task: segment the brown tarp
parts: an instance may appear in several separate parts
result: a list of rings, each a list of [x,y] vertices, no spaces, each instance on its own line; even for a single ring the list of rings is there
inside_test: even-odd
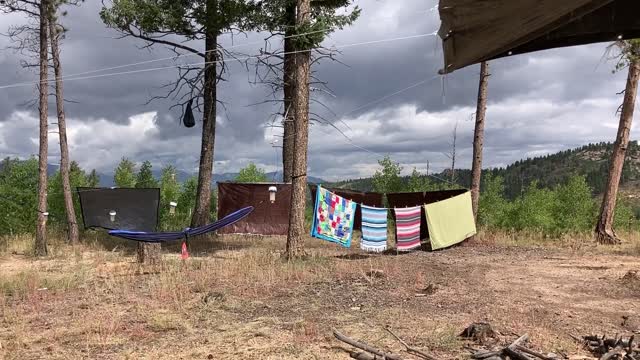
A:
[[[399,208],[421,206],[421,231],[420,238],[424,239],[428,238],[428,230],[424,206],[423,205],[429,204],[450,198],[467,192],[469,190],[463,189],[457,189],[455,190],[448,190],[424,192],[396,193],[390,193],[385,196],[387,196],[388,206],[391,208]],[[395,212],[394,214],[394,220],[395,218]]]
[[[254,211],[241,221],[218,230],[218,234],[234,234],[287,235],[291,195],[291,184],[273,183],[218,183],[218,219],[247,206],[254,206]],[[276,201],[272,204],[269,200],[269,186],[276,186],[278,190],[276,194]]]
[[[354,229],[361,230],[361,209],[360,204],[376,207],[383,207],[383,194],[370,192],[361,192],[344,189],[334,189],[326,188],[331,192],[346,199],[351,200],[357,203],[356,213],[354,221]],[[311,193],[312,204],[315,204],[317,185],[313,184],[309,184],[309,188]]]
[[[450,72],[483,61],[506,56],[553,48],[617,40],[619,35],[624,39],[640,38],[640,1],[636,0],[451,0],[441,0],[439,7],[441,23],[439,34],[443,41],[445,67],[442,72]]]

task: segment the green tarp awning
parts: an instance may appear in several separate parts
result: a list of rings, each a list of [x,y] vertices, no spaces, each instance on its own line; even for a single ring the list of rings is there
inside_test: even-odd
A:
[[[483,61],[506,56],[553,48],[616,40],[620,35],[622,39],[640,38],[640,0],[441,0],[439,5],[440,17],[442,22],[439,34],[443,41],[445,66],[442,72],[447,73]]]

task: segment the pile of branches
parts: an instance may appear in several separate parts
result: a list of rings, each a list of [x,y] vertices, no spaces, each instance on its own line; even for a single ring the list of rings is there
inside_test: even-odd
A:
[[[481,360],[503,360],[507,359],[512,360],[530,360],[534,359],[549,360],[554,360],[559,359],[558,356],[553,354],[545,355],[525,347],[524,345],[529,339],[529,334],[524,334],[509,345],[503,348],[496,350],[480,350],[471,355],[472,359]]]
[[[599,356],[599,360],[640,360],[640,349],[634,341],[634,336],[632,335],[626,339],[622,337],[618,338],[617,334],[614,338],[608,338],[604,335],[602,336],[591,335],[587,336],[583,336],[581,339],[574,337],[574,339],[584,344],[595,356]]]
[[[399,354],[389,353],[374,347],[362,341],[353,339],[345,335],[334,329],[333,333],[336,339],[364,351],[349,351],[350,357],[357,360],[407,360],[410,359]],[[415,357],[426,360],[438,360],[437,358],[423,351],[409,345],[394,333],[388,326],[385,330],[390,333],[393,337],[405,347],[405,351]]]

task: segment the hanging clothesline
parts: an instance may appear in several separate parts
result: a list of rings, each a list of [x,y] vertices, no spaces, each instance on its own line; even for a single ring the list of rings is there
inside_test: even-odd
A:
[[[154,59],[137,62],[129,63],[97,69],[65,75],[61,78],[64,80],[73,77],[98,73],[111,70],[115,70],[124,68],[131,67],[170,60],[175,60],[188,57],[205,55],[210,52],[218,51],[218,49],[204,51],[200,54],[196,53],[189,53]],[[281,40],[309,35],[331,31],[335,30],[333,29],[326,28],[313,31],[287,36],[283,36]],[[228,46],[224,46],[225,49],[229,49],[243,47],[251,45],[258,45],[265,44],[266,40],[262,40],[238,44]],[[412,13],[417,14],[433,12],[437,9],[437,5],[431,8],[417,11]],[[377,19],[395,19],[395,16],[386,16],[384,17],[377,17]],[[56,79],[49,79],[48,82],[52,82]],[[31,83],[23,83],[27,85]]]
[[[205,66],[230,62],[240,62],[244,60],[267,58],[275,56],[271,54],[258,55],[219,60],[166,66],[118,72],[86,76],[68,77],[63,81],[71,81],[92,79],[124,75],[143,73],[192,66]],[[355,43],[334,46],[329,49],[343,49],[351,47],[397,41],[406,40],[437,35],[437,31],[435,32],[385,39],[379,39]],[[0,86],[0,89],[5,89],[25,86],[36,85],[52,81],[50,78],[41,82],[40,81],[16,83]],[[317,48],[312,49],[298,50],[294,51],[279,53],[278,56],[289,54],[295,54],[308,52]]]
[[[428,237],[433,250],[450,246],[465,240],[476,233],[476,227],[472,209],[470,191],[465,192],[430,204],[417,204],[411,207],[393,208],[395,219],[396,251],[410,251],[421,247],[423,238],[421,229],[423,217],[427,219]],[[362,250],[372,252],[381,252],[387,250],[387,232],[388,208],[378,208],[359,204],[354,201],[336,194],[318,185],[314,204],[313,219],[311,236],[339,244],[346,248],[350,248],[354,226],[355,212],[358,205],[362,208],[362,238],[360,244]]]

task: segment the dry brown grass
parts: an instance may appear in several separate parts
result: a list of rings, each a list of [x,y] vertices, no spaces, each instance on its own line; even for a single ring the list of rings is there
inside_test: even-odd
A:
[[[577,252],[610,254],[640,256],[640,232],[635,231],[631,232],[627,231],[618,232],[618,235],[623,239],[623,243],[617,246],[601,245],[597,245],[592,232],[565,234],[558,238],[548,237],[543,236],[539,233],[522,231],[518,232],[510,231],[491,231],[481,230],[476,238],[478,243],[498,246],[532,248],[556,248],[569,250]]]
[[[389,326],[411,344],[439,355],[444,359],[465,358],[464,344],[457,334],[472,321],[487,320],[503,333],[506,341],[523,332],[530,332],[534,347],[547,351],[562,350],[573,353],[581,350],[566,334],[596,332],[619,333],[635,330],[620,325],[621,315],[638,315],[637,292],[614,287],[628,270],[640,269],[638,233],[626,236],[630,243],[614,248],[600,247],[577,235],[557,241],[536,238],[534,234],[480,234],[472,244],[436,252],[417,252],[401,255],[370,255],[354,250],[346,250],[318,240],[307,239],[308,259],[289,262],[283,260],[284,239],[234,236],[201,239],[191,244],[192,259],[180,261],[177,245],[165,247],[162,264],[152,269],[135,264],[134,245],[89,233],[80,247],[66,246],[60,237],[51,237],[51,257],[36,260],[29,255],[30,237],[19,237],[0,241],[0,356],[9,359],[40,358],[101,358],[112,359],[203,358],[266,359],[345,359],[345,354],[331,335],[332,327],[386,349],[399,352],[403,349],[383,328]],[[427,296],[415,296],[432,284],[436,291]]]

